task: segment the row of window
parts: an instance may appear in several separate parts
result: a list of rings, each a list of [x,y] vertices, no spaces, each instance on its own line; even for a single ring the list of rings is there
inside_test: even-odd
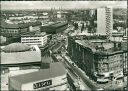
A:
[[[115,70],[120,69],[120,65],[116,65],[118,66],[110,67],[109,66],[109,71],[111,71]]]
[[[18,33],[18,31],[0,31],[3,33]]]
[[[35,35],[33,36],[22,36],[22,38],[30,38],[35,37],[33,38],[40,37],[38,38],[42,37],[45,37],[45,35]]]
[[[24,43],[41,43],[41,41],[32,41],[34,42],[30,41],[32,42],[21,42]]]
[[[114,66],[116,67],[109,67],[109,69],[107,68],[101,68],[97,70],[102,73],[105,72],[111,71],[119,69],[119,66]],[[119,72],[120,72],[120,71],[119,70]]]
[[[34,40],[41,40],[39,39],[22,39],[22,41]]]

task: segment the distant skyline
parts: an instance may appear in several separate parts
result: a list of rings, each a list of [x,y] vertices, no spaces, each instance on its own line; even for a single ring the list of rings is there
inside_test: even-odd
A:
[[[96,8],[104,6],[111,6],[115,8],[121,7],[123,8],[127,8],[127,1],[1,1],[1,9],[4,10],[16,10],[21,9],[19,10],[26,9],[49,9],[53,8],[57,9],[61,8],[62,9],[77,9]]]

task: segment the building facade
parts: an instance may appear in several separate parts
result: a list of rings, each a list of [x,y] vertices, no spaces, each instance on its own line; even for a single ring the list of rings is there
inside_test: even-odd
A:
[[[119,44],[121,43],[115,43],[117,44],[102,42],[98,41],[97,43],[91,40],[90,39],[91,43],[87,43],[89,42],[86,40],[76,40],[72,38],[69,38],[68,41],[68,53],[71,58],[78,66],[79,67],[90,77],[94,76],[98,82],[108,82],[111,76],[114,78],[112,79],[116,79],[120,77],[123,77],[123,72],[124,70],[126,74],[126,55],[128,52],[126,49],[122,51],[120,47],[123,46]],[[124,64],[124,68],[123,66]]]
[[[6,37],[17,37],[21,35],[19,34],[25,33],[29,31],[29,26],[28,26],[25,24],[11,24],[7,23],[4,21],[2,21],[1,24],[0,29],[1,27],[1,35],[5,36]]]
[[[97,80],[97,82],[107,82],[109,81],[111,76],[112,76],[112,79],[116,79],[122,77],[123,77],[123,56],[124,52],[114,52],[116,53],[107,54],[103,55],[105,54],[97,54],[99,55],[95,54],[94,58],[95,62],[94,65],[95,63],[95,68]]]
[[[128,28],[126,28],[125,31],[123,38],[124,43],[125,42],[128,42]]]
[[[127,42],[123,42],[122,45],[123,50],[127,52],[124,53],[123,59],[124,57],[123,64],[123,72],[124,76],[127,76],[128,74],[128,49],[127,51],[128,47],[127,44],[128,46]]]
[[[13,43],[11,44],[10,44],[6,46],[1,49],[1,67],[16,66],[26,65],[39,64],[41,63],[41,52],[38,46],[31,46],[31,47],[27,45],[19,43]]]
[[[47,41],[47,35],[44,33],[40,33],[42,34],[34,34],[22,35],[21,38],[21,43],[29,45],[35,45],[42,46],[46,45]]]
[[[109,38],[110,38],[112,30],[113,30],[113,9],[110,7],[101,7],[103,8],[98,8],[97,11],[97,33],[103,35],[107,35],[108,37]]]
[[[29,27],[29,31],[31,32],[40,31],[40,30],[42,23],[40,22],[30,22],[28,23]]]
[[[119,32],[115,31],[116,32],[112,32],[112,35],[110,39],[112,41],[120,42],[123,41],[123,32]]]
[[[93,50],[92,50],[85,45],[85,47],[81,42],[81,41],[73,39],[74,38],[68,38],[68,47],[67,48],[68,54],[70,57],[75,63],[75,65],[76,63],[78,67],[85,71],[85,72],[90,78],[93,74],[94,70],[94,65],[93,62],[94,64],[93,60],[94,62],[93,55]]]
[[[67,80],[67,74],[65,69],[61,63],[57,62],[56,63],[52,63],[50,64],[50,68],[46,69],[42,69],[36,72],[33,72],[25,74],[14,76],[9,77],[9,90],[35,90],[37,91],[42,90],[46,91],[49,90],[47,91],[52,90],[67,90],[67,85],[68,87]],[[20,80],[21,79],[23,80]]]

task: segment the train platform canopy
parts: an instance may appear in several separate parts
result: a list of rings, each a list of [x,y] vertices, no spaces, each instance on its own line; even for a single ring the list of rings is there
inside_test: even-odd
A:
[[[58,22],[57,23],[51,24],[50,27],[52,27],[57,28],[62,26],[68,23],[66,22],[62,22],[64,23]]]
[[[67,27],[68,23],[66,22],[55,22],[57,23],[53,23],[42,26],[41,29],[42,32],[45,32],[49,34],[54,34],[64,31],[66,28],[67,30]]]
[[[46,69],[41,69],[38,71],[25,74],[14,76],[10,77],[10,82],[16,83],[15,82],[21,83],[18,85],[23,84],[30,83],[39,81],[47,79],[50,79],[64,75],[66,75],[66,71],[63,65],[61,64],[63,63],[57,62],[53,63],[51,63],[50,66],[50,68]]]

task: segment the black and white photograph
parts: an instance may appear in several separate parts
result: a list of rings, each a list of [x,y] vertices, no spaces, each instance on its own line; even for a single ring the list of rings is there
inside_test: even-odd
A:
[[[1,23],[0,24],[0,73],[1,71],[0,80],[0,90],[3,91],[128,91],[128,83],[127,85],[128,77],[128,36],[127,15],[128,11],[127,6],[127,0],[108,0],[103,1],[99,0],[90,0],[82,1],[76,0],[72,1],[60,0],[54,1],[49,1],[1,1],[0,4],[1,8],[0,19]]]

